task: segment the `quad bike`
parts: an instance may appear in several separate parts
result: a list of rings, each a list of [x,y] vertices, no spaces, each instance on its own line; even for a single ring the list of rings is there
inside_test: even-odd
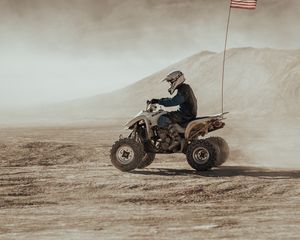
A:
[[[111,149],[110,155],[112,163],[116,168],[122,171],[130,171],[139,168],[144,168],[150,165],[155,158],[155,154],[162,154],[185,153],[188,164],[197,171],[205,171],[223,164],[227,159],[229,155],[229,146],[223,138],[219,137],[210,137],[205,139],[201,138],[210,132],[223,128],[225,124],[223,121],[224,117],[228,112],[210,116],[198,117],[182,125],[176,124],[172,124],[172,131],[158,127],[157,123],[160,116],[167,113],[162,108],[158,109],[157,105],[147,102],[147,106],[145,111],[141,111],[137,116],[126,124],[126,127],[131,130],[130,135],[125,138],[121,135],[119,140],[115,142]],[[179,138],[179,144],[174,144],[175,139],[172,133],[175,129]]]

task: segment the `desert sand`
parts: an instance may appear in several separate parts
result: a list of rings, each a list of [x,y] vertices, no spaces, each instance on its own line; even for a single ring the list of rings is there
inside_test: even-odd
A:
[[[19,127],[1,128],[0,135],[1,176],[0,195],[0,239],[158,239],[298,239],[300,232],[300,170],[288,168],[261,168],[247,162],[234,146],[229,161],[223,166],[204,173],[196,172],[190,168],[183,155],[160,155],[149,168],[123,174],[112,166],[109,157],[109,152],[112,142],[117,139],[120,133],[125,133],[120,124],[111,126],[106,123],[101,125],[76,125],[49,127]]]

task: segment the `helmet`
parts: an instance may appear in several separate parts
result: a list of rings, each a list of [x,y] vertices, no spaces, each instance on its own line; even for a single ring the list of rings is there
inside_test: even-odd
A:
[[[170,73],[162,80],[168,82],[172,85],[171,86],[168,90],[168,92],[172,95],[179,85],[183,83],[185,80],[185,78],[182,72],[180,71],[175,71]]]

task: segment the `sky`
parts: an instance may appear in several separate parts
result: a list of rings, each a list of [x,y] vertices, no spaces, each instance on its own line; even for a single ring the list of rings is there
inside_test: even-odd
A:
[[[92,96],[111,91],[124,87],[189,56],[205,50],[219,52],[223,50],[229,0],[84,0],[0,0],[0,107],[5,108],[26,106],[51,103]],[[259,0],[257,10],[253,11],[245,10],[233,10],[231,17],[228,44],[228,48],[245,47],[293,49],[300,49],[300,0]]]

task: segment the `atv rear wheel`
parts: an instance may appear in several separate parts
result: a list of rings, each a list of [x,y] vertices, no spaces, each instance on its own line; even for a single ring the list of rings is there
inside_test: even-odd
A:
[[[146,153],[145,155],[139,164],[137,168],[142,169],[147,167],[154,161],[155,157],[155,153]]]
[[[207,140],[214,144],[218,145],[219,149],[220,149],[220,153],[219,157],[215,163],[214,166],[219,167],[217,166],[221,166],[224,162],[225,163],[229,156],[230,149],[229,148],[228,144],[223,138],[219,137],[211,137],[207,138]]]
[[[115,142],[111,149],[110,154],[111,161],[114,166],[118,169],[122,171],[127,172],[133,170],[138,167],[145,154],[142,144],[135,141],[135,140],[127,138],[124,138],[119,140]]]
[[[198,171],[206,171],[214,167],[216,161],[219,157],[220,151],[217,145],[213,144],[210,142],[206,140],[194,140],[188,145],[186,154],[187,160],[187,161],[191,167]]]

